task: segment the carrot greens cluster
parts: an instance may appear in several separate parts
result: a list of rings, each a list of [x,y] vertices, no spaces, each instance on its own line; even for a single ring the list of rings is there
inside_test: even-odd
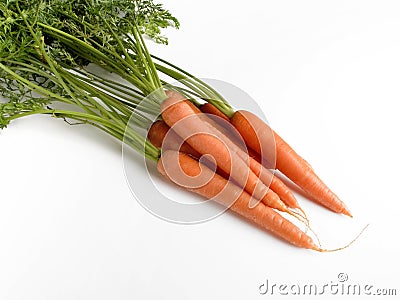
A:
[[[47,114],[57,118],[70,119],[95,126],[117,138],[122,141],[125,134],[125,142],[151,159],[157,160],[160,154],[158,149],[153,146],[143,137],[127,125],[128,121],[139,127],[147,128],[152,121],[139,111],[134,109],[143,98],[156,91],[163,96],[162,84],[143,41],[142,34],[146,34],[158,42],[167,43],[166,38],[161,35],[161,29],[170,26],[178,27],[179,23],[168,11],[150,1],[53,1],[2,1],[0,7],[0,94],[9,101],[0,104],[0,127],[4,128],[14,119],[34,114]],[[116,80],[111,80],[104,74],[93,73],[86,67],[89,63],[96,64],[124,79],[127,84],[123,85]],[[154,101],[148,101],[140,106],[142,110],[155,113],[159,108],[159,104],[153,96]],[[66,104],[69,109],[56,109],[59,102]]]
[[[162,87],[166,82],[159,79],[158,70],[175,80],[181,80],[188,88],[178,90],[189,97],[193,95],[210,101],[226,111],[233,110],[214,89],[185,71],[157,57],[153,58],[158,62],[154,64],[144,42],[142,33],[160,43],[167,43],[167,38],[161,35],[161,29],[171,26],[178,28],[180,23],[163,7],[150,1],[136,1],[120,0],[116,1],[58,0],[34,0],[32,1],[12,1],[2,2],[0,9],[1,43],[0,71],[1,79],[0,83],[1,95],[10,101],[6,107],[21,107],[20,102],[31,100],[22,105],[25,109],[19,110],[1,109],[0,126],[4,127],[13,119],[27,114],[40,113],[50,113],[55,116],[72,118],[75,114],[55,111],[46,108],[50,103],[63,102],[77,106],[89,114],[97,113],[104,117],[108,116],[113,123],[117,119],[122,119],[126,122],[136,107],[140,103],[140,109],[152,113],[159,112],[159,101],[152,95],[154,101],[143,102],[143,98],[155,92],[160,93],[159,98],[165,98]],[[90,64],[98,66],[120,78],[113,80],[101,73],[93,73],[86,67]],[[141,127],[147,127],[149,120],[139,115],[131,120]],[[120,134],[113,131],[113,135],[120,138]],[[92,121],[87,114],[87,121]],[[92,125],[100,126],[97,122]],[[80,122],[83,116],[79,115]]]

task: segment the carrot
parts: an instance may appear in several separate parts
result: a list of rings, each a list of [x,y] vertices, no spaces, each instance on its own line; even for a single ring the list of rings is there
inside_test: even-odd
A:
[[[242,138],[238,132],[232,132],[231,127],[233,125],[228,126],[223,124],[226,123],[231,124],[229,118],[224,114],[216,107],[212,104],[207,102],[201,105],[200,108],[201,112],[209,115],[216,116],[222,120],[214,119],[210,120],[212,125],[215,127],[228,137],[239,146],[243,146],[243,142]],[[250,157],[261,163],[261,158],[259,154],[251,148],[246,147],[245,151],[247,152]]]
[[[275,176],[267,169],[261,164],[261,159],[259,154],[251,148],[247,147],[246,151],[250,157],[249,161],[251,170],[266,184],[269,185],[272,190],[277,193],[281,200],[287,205],[292,208],[297,208],[302,210],[299,205],[294,195],[291,191],[279,178]],[[228,122],[230,122],[229,118],[223,114],[220,110],[210,103],[205,104],[201,105],[200,110],[204,113],[212,114],[219,117]],[[227,126],[224,127],[227,128]]]
[[[264,155],[262,149],[265,144],[272,143],[266,132],[272,132],[276,145],[276,163],[278,169],[307,193],[311,199],[317,202],[335,212],[347,215],[352,216],[345,204],[340,200],[338,196],[331,191],[326,185],[316,174],[309,164],[301,157],[277,134],[264,122],[257,116],[250,112],[241,110],[236,112],[231,119],[231,123],[240,133],[248,146],[252,148],[260,154]]]
[[[199,113],[197,107],[195,107],[181,95],[172,91],[167,91],[168,98],[161,103],[161,110],[164,121],[182,138],[197,151],[201,154],[208,154],[212,156],[219,167],[231,176],[233,180],[251,194],[256,199],[264,201],[274,208],[285,211],[288,210],[286,206],[273,191],[266,187],[260,179],[249,169],[248,164],[241,158],[236,149],[230,149],[225,142],[220,139],[217,132],[209,123],[205,122]]]
[[[154,146],[160,148],[164,150],[172,150],[179,151],[186,154],[190,155],[199,161],[202,155],[194,149],[179,136],[162,120],[158,120],[152,124],[148,131],[147,137]],[[216,172],[225,178],[229,178],[229,174],[228,174],[216,165]],[[214,168],[216,164],[214,164],[208,160],[204,160],[203,163],[207,165],[210,168]],[[167,134],[168,132],[168,138],[166,139]]]
[[[265,184],[269,186],[279,197],[285,204],[292,208],[300,208],[293,194],[280,179],[272,174],[269,170],[265,168],[253,159],[250,159],[250,168],[261,180]],[[176,133],[170,132],[171,136],[168,138],[168,142],[163,147],[164,150],[179,150],[179,151],[190,155],[197,159],[200,159],[201,155],[188,144],[181,139]],[[159,148],[161,148],[166,135],[170,128],[163,120],[158,120],[153,123],[148,132],[148,138],[153,145]],[[221,168],[217,167],[217,173],[221,175],[225,178],[229,178],[229,174],[223,171]]]
[[[217,116],[227,121],[228,122],[230,122],[230,119],[224,114],[216,107],[210,103],[206,102],[208,103],[205,103],[200,106],[200,110],[204,113]]]
[[[168,150],[163,152],[157,166],[159,172],[170,180],[175,181],[172,177],[178,169],[183,171],[187,176],[192,177],[203,176],[210,179],[207,183],[199,187],[185,188],[206,198],[211,199],[222,205],[226,206],[230,205],[232,199],[236,199],[229,208],[236,213],[263,229],[271,232],[290,243],[299,247],[321,251],[315,244],[311,238],[292,223],[275,211],[261,202],[252,208],[248,207],[252,200],[250,194],[218,174],[215,173],[206,167],[201,167],[201,163],[187,155],[182,153],[177,153],[174,151]],[[176,168],[176,170],[166,170],[165,166],[169,166],[169,168]],[[174,163],[177,154],[179,164]]]
[[[201,112],[211,115],[212,115],[216,116],[229,123],[230,125],[230,119],[224,114],[216,107],[212,104],[207,102],[207,103],[201,105],[200,108]],[[249,146],[245,149],[249,156],[253,158],[258,162],[261,163],[261,158],[259,154],[251,148]],[[237,138],[232,136],[234,135],[232,133],[228,136],[231,138],[233,137],[233,140],[236,140]],[[242,142],[242,138],[240,136],[240,142]],[[225,129],[228,126],[224,126]]]
[[[249,160],[250,164],[250,169],[260,178],[262,182],[269,185],[272,190],[277,193],[281,200],[288,206],[292,208],[300,208],[297,200],[294,195],[286,185],[277,177],[270,171],[263,166],[254,159],[250,158]]]
[[[234,129],[230,122],[230,119],[226,116],[213,105],[210,103],[205,103],[200,106],[200,110],[198,110],[198,113],[203,113],[206,117],[202,118],[209,123],[226,137],[228,138],[243,150],[247,152],[248,149],[244,143],[243,139],[240,135],[238,131]],[[254,150],[253,155],[260,156]],[[253,156],[249,154],[249,156]]]
[[[160,148],[163,146],[163,150],[178,150],[184,153],[189,154],[198,159],[201,157],[201,154],[195,150],[187,143],[182,140],[175,132],[171,131],[169,126],[162,120],[158,120],[152,124],[148,131],[147,137],[152,144],[156,147]],[[162,145],[168,132],[169,136],[167,142]]]
[[[237,111],[230,120],[232,124],[238,130],[248,146],[264,157],[268,158],[271,154],[271,144],[276,144],[276,164],[278,169],[299,186],[308,194],[311,199],[319,203],[336,212],[352,216],[348,209],[344,204],[322,181],[315,173],[309,163],[302,158],[275,132],[271,128],[255,115],[247,111]],[[209,113],[214,113],[219,116],[223,113],[210,103],[206,106]],[[293,168],[293,160],[297,163],[298,168]]]
[[[302,212],[304,214],[292,192],[286,186],[282,181],[275,176],[266,168],[245,152],[241,151],[240,147],[236,149],[237,153],[244,161],[248,162],[250,170],[267,186],[268,186],[279,196],[283,203],[288,205],[294,208],[299,208]],[[237,145],[230,140],[224,135],[215,131],[219,138],[220,137],[222,141],[228,145],[231,149],[235,149]],[[282,211],[288,212],[288,208],[281,206],[281,208],[277,208]],[[211,121],[211,125],[212,125],[218,129],[220,128],[219,124],[215,124],[215,123]],[[271,206],[270,202],[265,202],[265,204]]]

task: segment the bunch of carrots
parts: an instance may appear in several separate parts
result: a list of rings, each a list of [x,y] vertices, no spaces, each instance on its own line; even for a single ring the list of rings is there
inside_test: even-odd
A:
[[[113,136],[157,163],[158,172],[174,182],[169,167],[178,159],[179,167],[186,175],[193,178],[202,175],[210,179],[204,185],[185,188],[223,205],[262,228],[299,247],[320,251],[326,251],[314,243],[313,239],[285,217],[285,212],[308,225],[308,218],[291,191],[274,173],[275,169],[279,170],[304,191],[310,199],[337,213],[352,216],[347,207],[320,179],[309,164],[292,149],[286,142],[255,114],[244,110],[235,111],[219,93],[210,86],[182,69],[148,52],[142,35],[147,33],[157,41],[166,41],[159,36],[159,29],[169,26],[171,20],[179,23],[166,11],[151,2],[120,0],[111,2],[76,0],[32,0],[32,3],[14,1],[0,5],[0,23],[2,27],[0,65],[0,92],[9,102],[0,105],[0,128],[6,127],[12,120],[35,114],[43,114],[66,120],[70,119],[94,126]],[[96,65],[119,76],[122,81],[114,81],[86,69],[87,64]],[[184,87],[169,84],[158,75],[181,81]],[[147,129],[146,137],[130,126],[131,119],[134,126]],[[68,105],[68,109],[53,108],[60,102]],[[146,114],[160,116],[155,123]]]
[[[305,219],[306,217],[294,195],[286,185],[264,165],[268,165],[269,157],[264,158],[263,149],[270,151],[271,146],[276,146],[276,165],[279,170],[306,192],[309,198],[335,212],[350,216],[350,212],[345,205],[323,182],[315,173],[309,164],[301,157],[261,119],[249,111],[236,111],[230,119],[209,102],[197,107],[177,92],[167,91],[167,98],[161,105],[162,119],[153,123],[148,132],[148,137],[153,145],[163,149],[158,165],[159,172],[171,180],[176,181],[171,176],[172,172],[166,172],[165,166],[171,165],[167,162],[178,155],[181,169],[190,177],[198,176],[202,172],[210,173],[212,168],[200,168],[199,158],[203,155],[212,155],[217,168],[209,182],[202,186],[188,189],[208,199],[212,199],[224,205],[231,202],[226,197],[233,197],[240,189],[240,195],[233,204],[230,209],[264,229],[299,247],[323,251],[311,238],[277,211],[294,215],[297,209]],[[235,143],[235,132],[228,130],[233,127],[238,132],[248,148],[244,149],[239,143]],[[231,190],[231,194],[219,193],[227,187]],[[166,136],[170,136],[169,140],[164,140]],[[179,123],[187,118],[187,122]]]

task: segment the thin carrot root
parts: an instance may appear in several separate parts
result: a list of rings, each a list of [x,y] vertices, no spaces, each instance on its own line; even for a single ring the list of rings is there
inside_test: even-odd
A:
[[[309,223],[309,219],[307,215],[304,210],[300,207],[292,208],[293,207],[288,207],[288,211],[289,210],[300,217],[301,218],[305,220],[305,222],[306,220],[308,225]]]
[[[303,209],[299,206],[293,209],[300,212],[298,213],[301,214],[304,218],[304,219],[308,220],[307,221],[306,227],[307,226],[305,229],[305,233],[307,233],[309,229],[310,230],[312,231],[317,238],[318,239],[317,235],[315,233],[311,228],[309,225],[310,224],[309,219],[307,215]]]
[[[320,239],[319,238],[315,231],[314,231],[310,225],[310,222],[308,217],[304,211],[304,210],[299,207],[295,209],[289,208],[287,213],[295,218],[304,224],[305,224],[306,228],[305,226],[304,233],[307,234],[309,230],[310,231],[311,231],[318,243],[319,247],[321,247]]]
[[[310,224],[309,220],[307,216],[293,209],[289,208],[285,211],[284,212],[292,216],[301,222],[305,224],[308,229]]]
[[[321,243],[319,237],[315,231],[311,226],[307,226],[306,230],[305,231],[306,235],[308,232],[308,231],[312,231],[311,232],[317,241],[319,249],[320,247],[321,249]]]
[[[321,248],[321,243],[319,238],[317,234],[314,230],[310,225],[310,222],[308,217],[305,212],[301,207],[298,207],[294,209],[292,208],[288,208],[288,211],[285,212],[287,213],[295,218],[301,222],[306,226],[304,230],[304,232],[306,235],[308,231],[311,231],[315,238],[316,238],[318,245],[319,248]]]
[[[303,216],[305,219],[309,220],[307,215],[303,209],[299,206],[295,208],[297,209],[296,210],[300,211],[300,212]]]
[[[322,249],[321,246],[313,248],[311,249],[320,252],[334,252],[343,250],[347,248],[353,244],[363,233],[367,228],[369,225],[368,223],[360,232],[357,236],[346,245],[345,246],[333,249]]]

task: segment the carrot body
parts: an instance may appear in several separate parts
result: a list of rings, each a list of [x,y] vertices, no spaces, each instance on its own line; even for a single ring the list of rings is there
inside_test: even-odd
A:
[[[204,113],[205,115],[204,120],[209,123],[226,137],[228,138],[235,144],[243,150],[247,152],[249,150],[246,146],[243,140],[238,131],[234,128],[230,122],[229,118],[220,111],[213,105],[209,103],[201,104],[199,113]],[[259,155],[253,151],[253,155]],[[249,156],[253,156],[249,154]]]
[[[292,208],[300,208],[297,200],[294,195],[286,185],[277,177],[267,169],[264,167],[254,159],[250,158],[249,160],[250,164],[250,168],[265,184],[269,184],[270,188],[275,192],[286,205]]]
[[[206,167],[199,167],[202,165],[199,162],[189,156],[182,153],[178,153],[171,151],[164,151],[158,163],[157,167],[160,173],[172,180],[174,178],[169,178],[170,174],[175,172],[173,170],[166,172],[165,167],[165,163],[176,155],[179,155],[179,167],[175,163],[176,168],[180,168],[185,174],[191,177],[199,176],[200,173],[208,178],[210,176],[211,179],[205,184],[200,187],[192,188],[187,189],[198,194],[208,199],[212,199],[222,205],[226,206],[231,203],[231,199],[237,199],[230,207],[230,209],[263,229],[271,232],[290,243],[299,247],[311,249],[319,251],[319,249],[314,243],[312,239],[296,226],[269,207],[260,202],[253,208],[249,208],[249,203],[252,202],[251,196],[245,191],[228,180],[210,170]]]
[[[161,104],[161,110],[164,121],[180,136],[200,154],[209,154],[214,158],[217,165],[223,170],[230,175],[233,180],[239,185],[244,188],[256,199],[264,201],[273,207],[282,210],[287,209],[283,203],[275,193],[266,186],[263,183],[250,169],[247,164],[238,153],[237,149],[230,149],[224,141],[219,138],[219,134],[214,127],[203,119],[197,108],[193,108],[193,104],[188,101],[181,95],[175,92],[167,91],[168,98]]]
[[[152,124],[148,131],[147,137],[152,144],[156,147],[160,148],[163,146],[164,150],[178,150],[184,153],[189,154],[198,159],[201,157],[201,154],[195,150],[187,143],[183,141],[181,137],[171,130],[170,132],[170,128],[163,120],[158,120]],[[167,134],[168,132],[168,140],[164,140]],[[165,142],[164,146],[163,142]]]
[[[261,164],[261,158],[259,154],[251,148],[247,147],[246,151],[250,157],[249,161],[251,170],[266,184],[276,193],[285,204],[292,208],[300,208],[300,207],[294,195],[290,190],[280,179],[275,176],[267,169]],[[218,109],[213,105],[209,103],[205,103],[200,108],[202,112],[218,116],[224,120],[230,121],[228,117],[226,116]]]
[[[200,106],[200,110],[204,113],[205,113],[217,116],[227,121],[228,122],[230,122],[230,119],[217,108],[213,105],[212,104],[207,102],[208,103],[203,104]]]
[[[201,112],[212,115],[216,116],[229,123],[230,123],[230,119],[216,107],[210,103],[206,103],[201,105],[200,108]],[[250,157],[254,158],[257,162],[261,163],[261,158],[259,154],[250,147],[246,147],[245,151],[247,152]],[[235,143],[237,138],[233,136],[233,134],[229,134],[228,137],[232,138]],[[224,127],[227,128],[227,126]]]
[[[158,120],[152,124],[148,132],[148,137],[151,143],[155,146],[160,148],[165,140],[166,144],[163,145],[163,150],[179,150],[179,151],[192,156],[196,159],[200,159],[201,154],[192,148],[189,144],[185,142],[174,132],[170,132],[171,135],[166,142],[165,138],[170,128],[164,121]],[[299,208],[296,198],[281,180],[272,174],[269,170],[265,168],[253,159],[249,159],[251,170],[257,175],[264,184],[269,185],[270,189],[277,194],[278,197],[288,206],[294,208]],[[217,173],[227,179],[229,178],[229,174],[223,171],[221,168],[217,167]],[[287,210],[281,206],[282,212]]]
[[[260,156],[253,151],[244,144],[241,136],[230,123],[230,119],[226,116],[213,105],[209,103],[207,103],[200,106],[200,110],[204,113],[218,117],[217,119],[211,118],[203,118],[217,130],[216,133],[227,145],[233,149],[236,149],[237,153],[241,156],[243,160],[249,163],[250,170],[267,186],[268,186],[277,194],[280,199],[279,203],[272,204],[267,201],[263,201],[266,205],[277,208],[282,211],[288,212],[286,205],[293,208],[300,208],[298,203],[292,192],[291,192],[281,180],[276,177],[258,161],[253,156],[257,157],[261,161]],[[253,152],[253,155],[250,155],[249,150]]]
[[[276,164],[278,169],[307,193],[311,199],[319,203],[335,212],[351,216],[351,214],[345,205],[326,185],[315,173],[309,164],[302,158],[277,134],[257,116],[250,112],[246,111],[237,111],[231,119],[231,122],[240,133],[248,146],[252,148],[261,155],[263,144],[272,143],[265,133],[272,131],[276,146]]]
[[[184,142],[181,137],[176,134],[163,120],[158,120],[153,123],[148,132],[148,138],[153,145],[164,150],[172,150],[179,151],[183,153],[188,154],[198,160],[200,159],[202,155],[191,147],[188,143]],[[217,173],[226,178],[229,178],[229,175],[217,166]],[[204,163],[209,167],[216,167],[213,165],[208,160],[209,164],[205,161]],[[168,139],[164,139],[166,138],[168,132]]]

